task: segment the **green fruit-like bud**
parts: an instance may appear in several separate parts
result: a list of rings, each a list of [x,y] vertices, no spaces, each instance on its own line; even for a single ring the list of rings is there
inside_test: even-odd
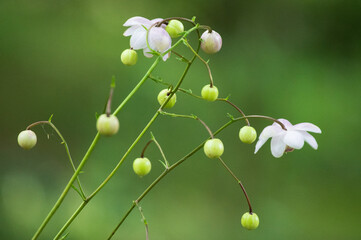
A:
[[[98,132],[102,135],[109,136],[113,135],[117,133],[119,129],[119,122],[116,116],[110,115],[109,117],[105,114],[103,114],[98,117],[96,125]]]
[[[182,23],[180,21],[176,20],[170,20],[168,24],[165,29],[171,37],[172,38],[174,38],[179,37],[180,33],[182,33],[184,31],[184,27]]]
[[[239,133],[239,137],[242,142],[249,144],[253,143],[256,139],[257,137],[257,133],[255,129],[253,127],[249,126],[245,126],[241,128]]]
[[[259,219],[257,215],[258,214],[246,212],[242,217],[241,219],[241,223],[243,227],[249,230],[253,230],[257,228],[259,225]]]
[[[37,141],[37,137],[35,133],[33,131],[29,130],[25,130],[21,132],[20,132],[17,139],[18,141],[19,146],[23,148],[24,149],[28,150],[32,148],[36,145]]]
[[[159,93],[157,98],[160,105],[161,105],[167,100],[168,96],[169,93],[170,95],[170,91],[168,89],[164,89]],[[171,98],[164,107],[165,108],[171,108],[175,105],[176,101],[176,94],[173,94],[173,96]]]
[[[204,145],[204,151],[207,157],[212,158],[217,158],[221,156],[222,155],[224,151],[224,147],[222,141],[219,139],[215,138],[213,139],[207,140],[205,144]]]
[[[133,169],[136,174],[141,177],[146,175],[150,172],[151,168],[151,163],[148,158],[144,158],[146,157],[142,158],[136,158],[133,163]]]
[[[212,88],[209,83],[208,85],[203,86],[201,93],[202,98],[208,101],[215,101],[218,97],[218,92],[219,94],[217,87],[213,85]]]
[[[137,60],[137,52],[135,50],[129,49],[127,49],[123,51],[121,55],[121,60],[124,65],[131,66],[136,64]]]

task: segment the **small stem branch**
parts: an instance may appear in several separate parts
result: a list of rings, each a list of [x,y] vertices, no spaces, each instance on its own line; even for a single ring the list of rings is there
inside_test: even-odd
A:
[[[153,142],[157,145],[157,146],[164,160],[166,168],[169,168],[169,164],[163,151],[160,145],[156,139],[155,138],[152,132],[151,134]]]
[[[142,209],[137,202],[138,201],[134,201],[136,205],[137,206],[139,211],[141,215],[142,220],[145,226],[146,236],[146,240],[149,240],[149,231],[148,224],[145,217],[143,212]]]
[[[147,148],[150,144],[151,142],[152,144],[153,140],[149,140],[144,147],[141,154],[141,158],[143,158],[146,150]]]
[[[199,118],[197,116],[195,119],[199,121],[206,129],[210,135],[213,140],[214,136],[212,132],[209,127],[205,124],[206,123]]]
[[[246,198],[249,208],[249,211],[252,215],[252,209],[250,201],[247,193],[242,183],[231,170],[221,158],[220,157],[218,158],[219,160],[227,171],[228,171],[237,182],[240,186]]]
[[[176,52],[173,50],[171,52],[178,56],[178,57],[182,59],[187,63],[189,63],[189,60],[180,54]]]
[[[198,121],[205,127],[209,134],[210,134],[211,138],[214,138],[213,134],[209,127],[205,124],[205,122],[201,120],[201,119],[194,115],[180,115],[182,114],[169,113],[164,111],[160,111],[161,114],[164,115],[170,116],[173,117],[178,117],[185,118],[194,119]]]
[[[65,139],[61,133],[52,122],[48,121],[39,121],[29,125],[26,129],[28,130],[33,127],[39,125],[43,124],[47,124],[53,128],[53,129],[57,134],[60,138],[62,142],[61,143],[63,144],[67,154],[69,161],[75,173],[76,169],[76,168],[72,159],[68,145]],[[86,198],[86,197],[83,190],[79,177],[77,177],[77,183],[79,187],[80,192],[77,191],[83,200]]]
[[[191,46],[185,38],[183,41],[190,50],[204,63],[208,71],[208,72],[210,79],[210,87],[213,87],[214,83],[210,67],[208,61],[205,61]]]
[[[242,110],[237,106],[231,102],[227,99],[221,98],[217,99],[217,100],[226,102],[232,106],[239,112],[240,112],[242,116],[246,118],[245,119],[246,122],[248,126],[250,126],[250,122],[249,122],[248,118],[245,117],[245,115],[246,116]]]

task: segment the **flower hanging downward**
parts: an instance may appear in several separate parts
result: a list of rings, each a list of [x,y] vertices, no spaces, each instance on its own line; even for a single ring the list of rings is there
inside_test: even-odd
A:
[[[270,126],[268,126],[264,129],[260,135],[255,149],[255,153],[265,144],[270,137],[271,139],[271,151],[273,156],[277,158],[281,157],[285,152],[289,152],[295,149],[301,149],[306,141],[312,148],[317,149],[318,145],[314,137],[307,132],[321,133],[320,128],[313,124],[309,123],[300,123],[293,126],[287,119],[279,119],[279,121],[285,125],[287,131],[283,129],[278,123],[274,123]]]
[[[151,29],[151,26],[157,23],[162,21],[164,19],[158,18],[151,20],[141,17],[132,17],[125,22],[123,26],[130,27],[122,34],[125,36],[131,36],[130,41],[130,47],[135,50],[143,49],[144,55],[149,58],[153,56],[150,50],[147,45],[147,32],[149,29],[148,37],[148,41],[150,48],[161,53],[166,52],[171,46],[171,38],[165,29],[165,25],[163,23],[160,27],[154,26]],[[169,58],[170,54],[169,53],[162,57],[165,62]]]

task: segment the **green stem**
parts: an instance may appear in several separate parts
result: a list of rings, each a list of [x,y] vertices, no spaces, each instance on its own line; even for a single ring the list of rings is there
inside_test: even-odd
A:
[[[218,158],[221,163],[223,166],[231,175],[237,182],[240,186],[244,194],[244,195],[246,198],[249,208],[249,213],[252,214],[252,207],[247,193],[242,183],[237,177],[231,170],[224,161],[220,158]]]
[[[157,185],[157,183],[161,181],[166,175],[192,156],[202,148],[205,143],[209,138],[206,140],[198,146],[185,156],[172,165],[167,169],[151,183],[141,195],[133,203],[112,232],[108,238],[108,240],[112,238],[116,232],[132,211],[136,205],[135,206],[135,202],[139,203],[153,188],[153,187]],[[221,132],[226,128],[232,124],[238,121],[243,120],[246,118],[258,118],[271,119],[270,117],[259,115],[248,115],[248,116],[236,118],[232,119],[221,127],[216,131],[214,132],[214,136],[218,135]],[[240,186],[242,187],[241,183],[239,182]],[[238,180],[238,178],[235,179]]]
[[[54,238],[54,240],[56,240],[60,238],[63,233],[72,222],[82,210],[87,204],[88,203],[87,201],[83,201],[81,204],[73,214],[69,220],[68,218],[68,220],[62,228]]]
[[[169,166],[169,162],[168,162],[164,153],[161,147],[161,146],[155,138],[153,134],[154,133],[151,133],[152,139],[154,143],[155,143],[159,150],[162,156],[165,163],[166,168],[170,167]]]
[[[187,65],[181,77],[176,86],[167,99],[160,107],[153,116],[138,136],[131,145],[118,163],[115,167],[107,177],[98,187],[86,200],[86,202],[88,202],[105,186],[114,175],[135,146],[153,123],[159,115],[164,106],[168,103],[169,100],[174,94],[178,89],[182,83],[189,69],[196,57],[195,55]],[[82,209],[81,210],[74,213],[72,217],[67,223],[69,222],[66,227],[64,227],[59,231],[58,235],[61,235],[81,211]],[[149,77],[150,72],[149,70],[142,80]],[[198,45],[198,51],[200,47],[200,42]],[[198,35],[199,37],[199,33],[197,30]],[[158,57],[157,60],[159,59],[161,57]]]
[[[214,84],[213,78],[210,67],[208,61],[205,61],[191,46],[185,38],[184,40],[183,40],[186,46],[201,60],[205,65],[207,69],[210,79],[210,87],[212,88]]]
[[[67,184],[65,188],[60,196],[40,226],[37,230],[32,239],[33,240],[37,239],[47,224],[60,206],[72,185],[75,180],[81,171],[83,167],[87,161],[95,146],[99,139],[100,135],[101,134],[97,133],[86,153],[79,165],[77,169]],[[124,106],[136,92],[147,79],[148,77],[160,61],[160,57],[157,57],[156,59],[150,68],[144,76],[131,92],[128,95],[118,107],[114,112],[113,115],[117,115]]]
[[[39,121],[30,125],[26,128],[27,130],[30,129],[30,128],[40,124],[47,124],[51,126],[60,138],[62,140],[62,144],[64,145],[68,158],[72,167],[75,173],[76,169],[74,163],[72,159],[68,145],[65,139],[61,133],[52,122],[48,121]],[[78,192],[81,197],[84,200],[86,198],[81,184],[80,181],[79,177],[76,177],[80,192]]]
[[[34,235],[32,239],[34,240],[37,239],[47,224],[60,206],[71,187],[73,183],[79,174],[82,169],[84,165],[87,161],[94,148],[96,144],[99,139],[100,135],[98,132],[86,153],[75,172],[72,176],[62,193],[51,210],[38,229]]]

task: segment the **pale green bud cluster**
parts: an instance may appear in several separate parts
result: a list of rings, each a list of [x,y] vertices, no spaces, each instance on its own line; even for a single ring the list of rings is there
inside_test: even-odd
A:
[[[205,144],[204,145],[204,151],[207,157],[212,158],[216,158],[220,157],[223,153],[224,152],[224,148],[223,144],[221,140],[216,138],[211,139],[207,140]]]
[[[243,227],[249,230],[253,230],[257,228],[259,225],[259,219],[256,213],[251,213],[247,212],[242,216],[241,221],[241,223]]]
[[[184,27],[182,23],[180,21],[176,20],[170,20],[168,24],[165,29],[167,31],[171,38],[175,38],[179,37],[182,32],[184,32]]]

